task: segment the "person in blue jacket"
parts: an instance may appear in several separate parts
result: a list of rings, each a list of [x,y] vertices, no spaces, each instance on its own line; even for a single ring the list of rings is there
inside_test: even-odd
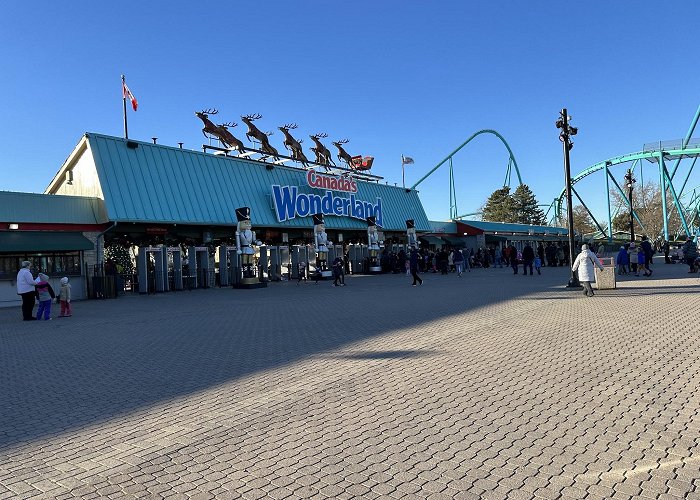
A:
[[[626,246],[621,246],[616,258],[616,263],[618,270],[618,275],[624,275],[628,274],[629,262],[629,256],[625,247]]]

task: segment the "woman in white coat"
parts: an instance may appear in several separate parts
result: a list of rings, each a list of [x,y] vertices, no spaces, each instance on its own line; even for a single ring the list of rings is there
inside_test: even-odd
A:
[[[579,280],[583,286],[585,295],[591,297],[594,295],[591,283],[594,279],[594,266],[597,266],[600,270],[604,270],[597,257],[589,248],[587,244],[583,244],[582,249],[576,258],[572,267],[572,271],[578,271]]]

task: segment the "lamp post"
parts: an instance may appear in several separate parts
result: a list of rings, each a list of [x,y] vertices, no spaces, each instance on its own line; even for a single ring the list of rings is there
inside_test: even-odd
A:
[[[630,213],[630,240],[635,242],[634,226],[633,203],[633,186],[636,181],[633,176],[631,169],[628,169],[625,176],[626,186],[628,190],[628,198]]]
[[[568,220],[567,221],[569,252],[569,263],[570,269],[573,264],[574,258],[574,230],[572,200],[572,193],[570,167],[569,151],[573,148],[573,143],[569,137],[577,134],[578,129],[569,125],[569,120],[572,118],[568,116],[567,108],[560,110],[560,115],[555,124],[560,131],[559,138],[563,145],[567,207]],[[581,287],[578,278],[575,272],[571,269],[570,278],[567,287]]]

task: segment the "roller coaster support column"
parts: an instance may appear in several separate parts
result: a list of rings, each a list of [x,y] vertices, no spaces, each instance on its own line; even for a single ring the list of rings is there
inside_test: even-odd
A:
[[[608,227],[608,243],[612,243],[612,220],[610,200],[610,192],[609,179],[610,175],[609,170],[609,166],[611,166],[610,162],[606,161],[605,164],[606,194],[607,192],[607,205]]]
[[[659,156],[659,167],[661,195],[661,199],[663,219],[663,224],[664,240],[668,241],[669,238],[668,229],[667,198],[666,195],[667,190],[665,172],[664,174],[665,166],[663,154],[662,152]]]
[[[628,190],[628,201],[630,209],[630,239],[633,243],[635,241],[634,224],[633,196],[632,198],[633,191],[633,186],[636,181],[633,176],[632,169],[628,169],[628,170],[625,176],[626,186]]]
[[[565,108],[560,111],[560,116],[556,123],[556,127],[561,130],[559,137],[563,145],[565,175],[566,189],[568,222],[567,226],[569,245],[569,267],[573,266],[574,260],[574,247],[575,243],[574,236],[572,198],[572,189],[569,152],[573,145],[569,136],[577,134],[577,128],[571,127],[568,123],[569,119],[567,109]],[[570,278],[567,287],[573,288],[581,287],[578,278],[575,272],[571,269]]]

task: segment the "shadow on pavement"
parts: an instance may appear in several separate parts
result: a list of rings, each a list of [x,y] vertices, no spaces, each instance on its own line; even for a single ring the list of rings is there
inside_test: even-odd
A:
[[[423,275],[427,286],[410,287],[411,279],[401,275],[349,278],[349,287],[331,287],[326,282],[312,287],[299,287],[294,283],[275,283],[266,289],[250,290],[215,289],[75,303],[73,317],[47,321],[21,322],[19,308],[0,309],[0,449],[85,427],[225,383],[231,383],[247,375],[281,367],[319,353],[346,359],[401,359],[432,354],[403,348],[376,351],[342,352],[344,346],[510,300],[526,298],[549,300],[559,297],[572,298],[570,291],[562,290],[569,274],[566,268],[545,268],[542,275],[522,280],[507,269],[475,270],[459,280],[455,276]],[[690,293],[690,285],[678,288],[664,287],[651,293]],[[616,294],[639,289],[631,287]]]
[[[364,351],[345,355],[331,356],[336,359],[353,359],[360,360],[389,359],[415,358],[420,357],[424,357],[436,354],[436,351],[422,350],[398,350],[394,351]]]

